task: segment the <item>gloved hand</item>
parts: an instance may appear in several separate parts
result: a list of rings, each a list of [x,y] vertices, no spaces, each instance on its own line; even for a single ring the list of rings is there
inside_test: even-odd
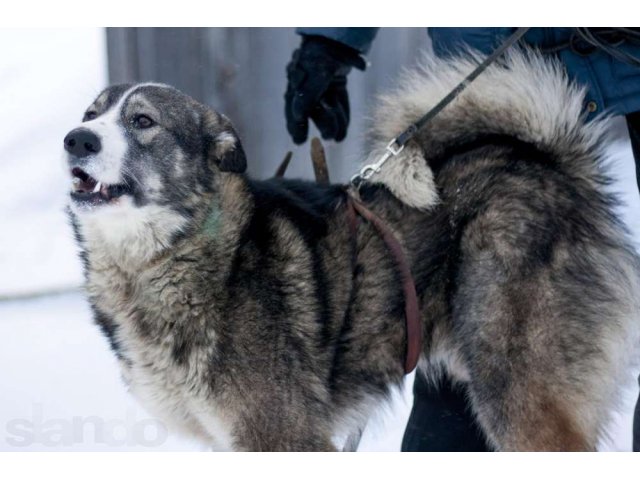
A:
[[[295,50],[287,67],[287,75],[288,83],[285,95],[285,112],[288,130],[294,142],[300,144],[306,141],[308,133],[308,121],[310,117],[320,131],[323,139],[334,139],[339,142],[345,138],[349,121],[349,104],[346,86],[347,81],[346,76],[353,66],[363,71],[366,67],[366,63],[357,50],[335,41],[318,36],[304,36],[300,48]]]

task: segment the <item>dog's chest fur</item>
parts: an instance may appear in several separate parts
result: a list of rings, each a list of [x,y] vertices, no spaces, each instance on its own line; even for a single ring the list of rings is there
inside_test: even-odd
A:
[[[130,389],[152,413],[171,423],[172,428],[194,435],[214,445],[218,449],[232,449],[230,436],[221,412],[212,411],[207,367],[216,350],[216,338],[214,328],[216,309],[210,299],[200,298],[183,286],[192,284],[197,271],[189,261],[180,262],[170,261],[145,269],[142,274],[131,275],[114,265],[94,265],[89,274],[87,288],[91,299],[96,308],[110,318],[115,324],[114,339],[119,349],[123,376]],[[198,342],[191,341],[187,353],[184,341],[198,337]]]
[[[120,262],[103,249],[93,250],[95,236],[87,235],[88,283],[89,298],[97,312],[113,323],[112,342],[122,361],[123,374],[134,394],[158,416],[209,441],[216,440],[215,448],[234,446],[237,421],[265,411],[288,412],[272,417],[270,430],[297,429],[303,406],[314,405],[309,423],[323,417],[326,425],[342,421],[346,411],[370,400],[370,395],[385,396],[389,384],[396,384],[402,376],[402,352],[404,348],[403,304],[393,262],[382,240],[364,224],[360,224],[356,250],[346,221],[344,208],[333,209],[321,222],[327,222],[326,234],[304,237],[319,228],[307,220],[303,229],[295,214],[283,207],[272,213],[256,209],[253,215],[235,216],[225,207],[214,237],[209,229],[185,239],[171,249],[170,253],[138,267]],[[259,191],[251,202],[257,205],[268,204]],[[385,378],[372,389],[369,378]],[[351,348],[341,347],[348,341]]]

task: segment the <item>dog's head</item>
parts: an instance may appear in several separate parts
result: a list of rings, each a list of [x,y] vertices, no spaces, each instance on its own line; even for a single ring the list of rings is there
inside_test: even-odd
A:
[[[215,181],[220,172],[244,173],[246,161],[239,139],[228,119],[173,88],[159,84],[114,85],[103,91],[84,113],[82,123],[68,133],[64,139],[67,165],[72,179],[71,209],[79,224],[108,242],[122,244],[148,237],[160,244],[167,244],[178,233],[188,227],[190,221],[215,190]],[[141,250],[152,247],[140,245]]]

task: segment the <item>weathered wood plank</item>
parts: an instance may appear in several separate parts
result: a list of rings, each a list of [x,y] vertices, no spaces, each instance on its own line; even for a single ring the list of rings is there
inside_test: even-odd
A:
[[[248,156],[249,170],[256,177],[265,178],[271,176],[288,150],[293,150],[294,157],[287,172],[288,177],[314,178],[309,155],[309,144],[295,148],[286,131],[284,116],[285,67],[300,38],[289,28],[109,28],[107,32],[110,82],[157,81],[171,84],[229,116],[238,130]],[[416,62],[420,51],[428,46],[426,31],[420,28],[389,28],[381,30],[367,58],[370,64],[366,72],[353,71],[348,78],[351,103],[351,123],[347,139],[342,143],[325,142],[327,160],[333,181],[347,181],[361,159],[367,115],[376,95],[393,84],[394,79],[401,69]],[[313,127],[308,138],[319,134]]]

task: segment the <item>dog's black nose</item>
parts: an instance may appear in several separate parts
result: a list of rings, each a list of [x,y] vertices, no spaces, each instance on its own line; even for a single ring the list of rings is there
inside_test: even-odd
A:
[[[91,131],[85,128],[77,128],[67,134],[63,141],[65,150],[76,157],[81,158],[97,153],[101,150],[101,145],[99,137]]]

